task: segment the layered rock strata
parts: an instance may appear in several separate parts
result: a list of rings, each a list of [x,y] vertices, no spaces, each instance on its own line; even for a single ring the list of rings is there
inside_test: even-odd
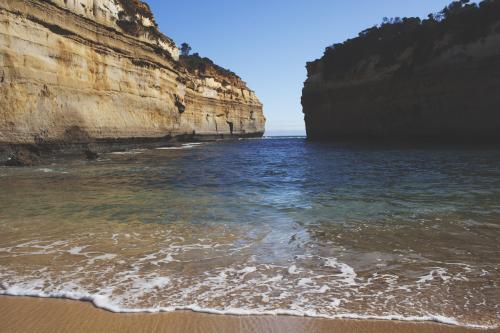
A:
[[[236,75],[217,66],[211,71],[192,71],[179,60],[179,51],[172,40],[160,33],[148,5],[138,0],[1,0],[0,5],[0,144],[32,144],[77,143],[129,140],[152,140],[186,135],[213,136],[259,136],[263,134],[265,122],[262,105],[254,93]]]

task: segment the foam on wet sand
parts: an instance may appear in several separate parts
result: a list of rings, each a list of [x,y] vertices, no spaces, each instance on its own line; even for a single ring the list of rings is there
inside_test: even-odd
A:
[[[235,333],[284,332],[288,333],[311,332],[324,333],[328,332],[359,333],[431,333],[488,333],[499,332],[499,330],[481,330],[430,323],[423,323],[388,321],[345,320],[333,320],[286,316],[240,316],[214,315],[184,311],[170,313],[148,314],[118,314],[94,308],[91,303],[64,300],[0,296],[0,321],[4,332],[33,332],[37,333],[68,332],[76,333],[91,332],[100,332],[115,333],[130,332],[139,333],[143,332],[182,333],[200,332],[209,333]]]

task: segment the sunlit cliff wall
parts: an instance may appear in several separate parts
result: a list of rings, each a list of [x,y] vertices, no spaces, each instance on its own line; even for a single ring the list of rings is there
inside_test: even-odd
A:
[[[136,0],[1,0],[0,5],[0,143],[10,144],[139,138],[167,138],[185,134],[254,136],[263,135],[265,122],[262,105],[254,93],[236,76],[209,70],[195,71],[185,67],[179,59],[179,52],[172,40],[160,33],[148,5]]]

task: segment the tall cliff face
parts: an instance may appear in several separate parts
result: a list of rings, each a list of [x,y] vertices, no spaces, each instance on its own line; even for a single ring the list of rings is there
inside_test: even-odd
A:
[[[362,32],[359,37],[327,48],[323,58],[307,64],[308,78],[304,85],[302,101],[308,137],[312,139],[411,139],[439,141],[490,141],[500,142],[500,43],[500,0],[485,0],[478,6],[474,4],[466,5],[464,1],[453,3],[440,13],[422,21],[417,18],[396,19]]]
[[[179,52],[172,40],[160,33],[148,6],[139,0],[1,0],[0,8],[0,144],[20,144],[139,138],[155,138],[172,137],[185,134],[259,136],[264,132],[265,121],[262,105],[254,93],[236,75],[213,64],[203,71],[194,70],[179,60]]]

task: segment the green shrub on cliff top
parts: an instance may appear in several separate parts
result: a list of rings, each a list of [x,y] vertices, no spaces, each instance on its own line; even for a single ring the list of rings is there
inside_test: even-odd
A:
[[[378,66],[384,66],[392,63],[398,59],[405,50],[411,48],[413,56],[406,60],[405,68],[409,68],[427,61],[447,48],[459,44],[464,44],[484,37],[493,29],[500,18],[500,0],[484,0],[479,5],[468,0],[455,1],[438,13],[429,15],[425,20],[416,17],[410,18],[384,18],[382,24],[372,27],[361,32],[358,37],[346,41],[326,48],[323,58],[314,62],[308,63],[308,75],[313,75],[320,71],[326,79],[342,78],[357,64],[362,60],[372,56],[379,56]],[[437,48],[435,42],[444,39],[445,36],[448,42]]]
[[[231,71],[215,64],[212,60],[206,57],[202,57],[197,53],[193,53],[195,54],[189,55],[181,54],[179,60],[182,66],[189,72],[201,76],[219,78],[226,85],[231,85],[235,87],[242,88],[246,88],[245,84],[238,75]]]

